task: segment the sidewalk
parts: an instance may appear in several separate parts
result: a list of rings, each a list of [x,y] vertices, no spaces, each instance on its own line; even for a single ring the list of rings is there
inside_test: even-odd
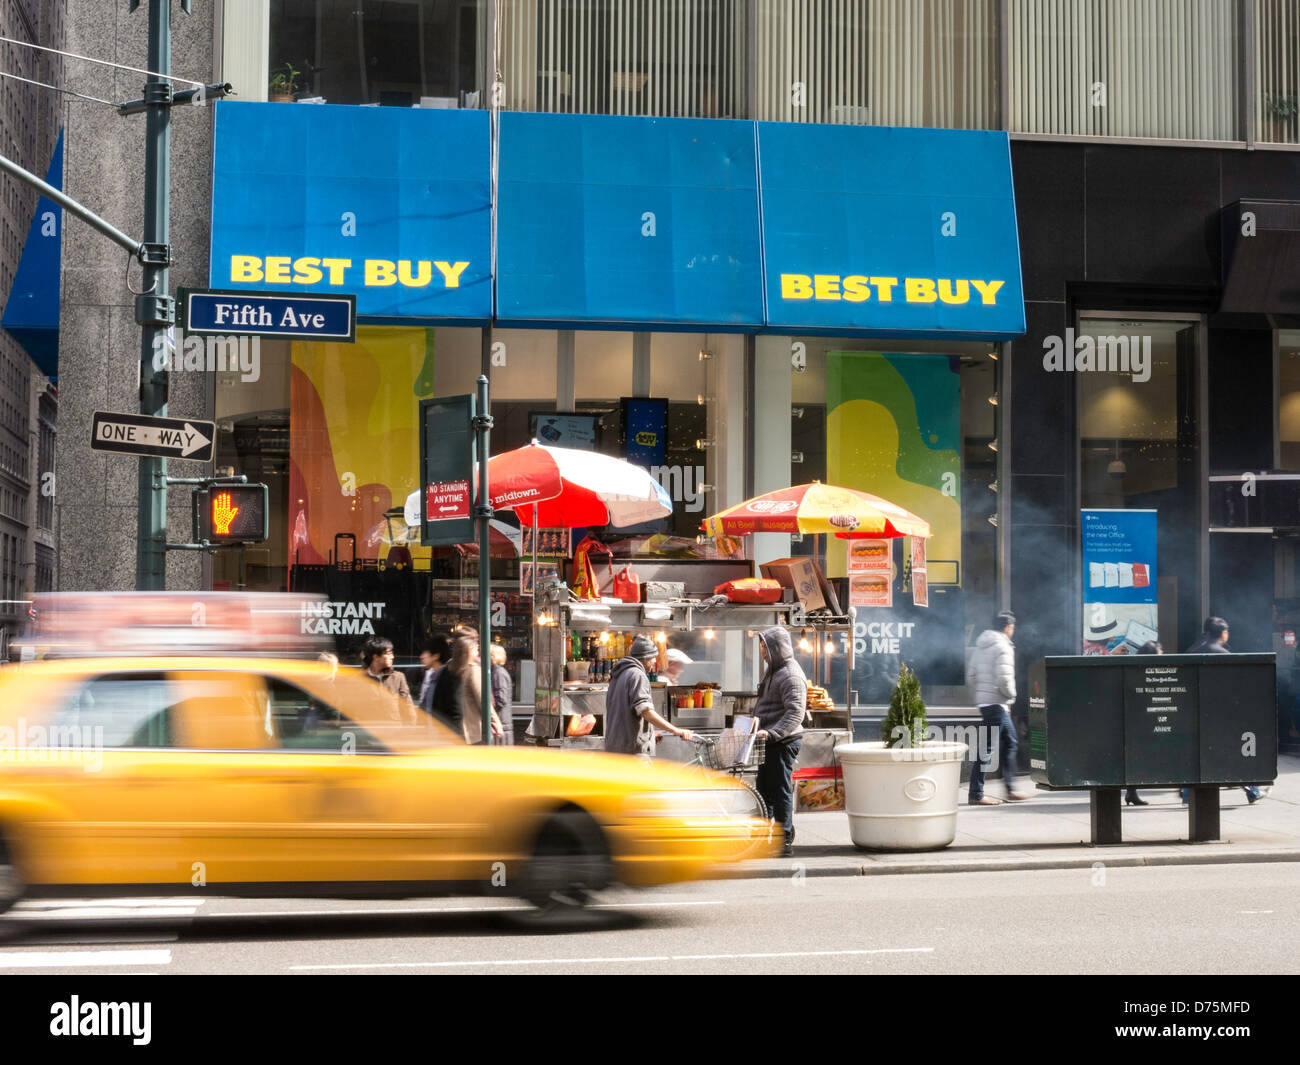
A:
[[[1095,846],[1089,843],[1090,817],[1087,791],[1054,792],[1039,790],[1031,800],[994,806],[967,807],[963,782],[955,841],[947,848],[930,852],[880,853],[858,850],[851,841],[847,814],[841,811],[797,814],[794,857],[747,862],[722,874],[734,877],[787,877],[799,871],[808,876],[829,876],[1075,868],[1101,862],[1110,867],[1128,866],[1300,861],[1300,757],[1282,755],[1278,763],[1279,775],[1270,795],[1251,806],[1240,788],[1224,788],[1221,794],[1221,842],[1188,843],[1188,813],[1175,790],[1139,790],[1149,807],[1123,807],[1124,844]],[[1002,798],[1000,781],[992,781],[985,794]]]

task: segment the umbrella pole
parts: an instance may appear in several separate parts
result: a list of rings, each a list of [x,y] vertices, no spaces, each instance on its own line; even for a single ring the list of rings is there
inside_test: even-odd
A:
[[[831,674],[831,659],[824,657],[824,649],[822,645],[822,641],[818,640],[818,649],[823,651],[823,656],[819,663],[822,668],[822,679],[817,682],[824,688]],[[826,533],[820,533],[818,538],[822,543],[822,560],[819,564],[822,569],[822,576],[826,576],[827,559],[826,554]]]
[[[534,620],[534,639],[537,639],[537,627],[536,623],[538,615],[537,600],[537,506],[535,502],[532,507],[533,515],[531,542],[531,567],[531,593],[532,612]],[[558,667],[561,675],[559,687],[561,688],[568,654],[560,654]],[[534,658],[538,657],[534,648]],[[551,738],[548,734],[547,739]]]

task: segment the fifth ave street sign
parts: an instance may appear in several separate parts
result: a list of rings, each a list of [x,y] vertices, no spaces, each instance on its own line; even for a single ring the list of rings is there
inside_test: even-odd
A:
[[[91,446],[93,450],[148,456],[186,459],[203,462],[211,461],[215,436],[215,422],[190,419],[178,419],[123,413],[96,411],[93,416]]]
[[[182,288],[178,290],[178,306],[181,325],[185,333],[209,335],[244,335],[274,338],[347,342],[355,341],[355,296],[344,294],[321,296],[221,290],[194,290]]]

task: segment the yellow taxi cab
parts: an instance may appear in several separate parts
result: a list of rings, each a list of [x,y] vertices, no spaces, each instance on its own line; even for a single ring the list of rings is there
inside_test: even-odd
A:
[[[700,877],[714,863],[777,853],[769,823],[751,816],[750,794],[728,776],[615,755],[530,748],[469,746],[439,723],[357,671],[313,660],[202,655],[121,655],[46,659],[0,670],[0,913],[26,895],[185,893],[360,896],[483,893],[524,898],[542,907],[577,906],[608,884],[655,885]]]

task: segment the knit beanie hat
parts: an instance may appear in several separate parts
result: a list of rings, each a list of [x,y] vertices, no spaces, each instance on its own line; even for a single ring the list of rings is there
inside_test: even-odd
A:
[[[628,652],[628,656],[639,661],[657,657],[658,649],[656,645],[646,637],[638,635],[634,640]]]

